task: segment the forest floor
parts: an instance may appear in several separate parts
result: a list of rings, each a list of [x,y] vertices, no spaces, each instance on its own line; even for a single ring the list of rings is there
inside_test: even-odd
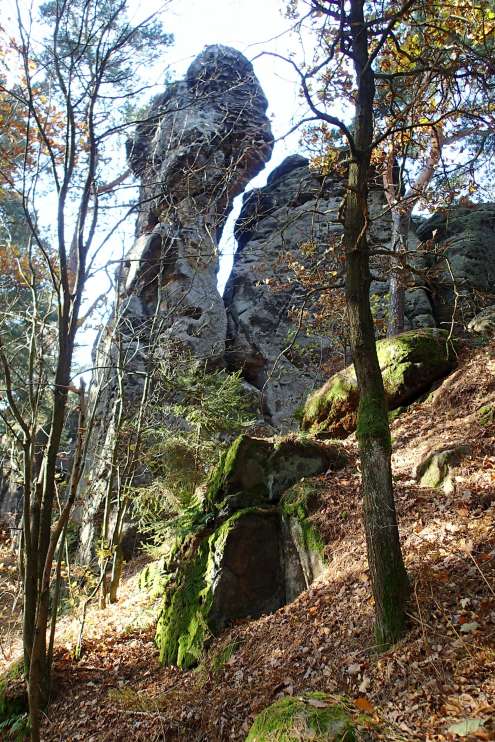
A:
[[[373,644],[373,609],[362,526],[356,444],[352,437],[345,442],[352,461],[345,470],[315,479],[318,506],[313,516],[327,544],[328,572],[290,604],[260,619],[238,623],[213,641],[199,667],[189,672],[159,667],[153,639],[152,608],[137,587],[137,570],[144,562],[142,557],[129,564],[119,603],[103,611],[89,608],[83,658],[77,663],[71,655],[78,622],[64,618],[55,669],[56,696],[43,719],[43,740],[106,742],[113,740],[179,740],[183,742],[217,742],[244,740],[255,715],[279,697],[317,690],[344,697],[359,710],[367,712],[385,731],[376,733],[375,739],[408,742],[495,740],[495,421],[479,411],[495,403],[495,344],[463,352],[458,369],[425,401],[412,405],[392,423],[394,478],[403,549],[412,588],[409,633],[392,650],[379,654]],[[469,445],[470,451],[458,465],[450,492],[418,486],[413,470],[427,453],[457,444]]]

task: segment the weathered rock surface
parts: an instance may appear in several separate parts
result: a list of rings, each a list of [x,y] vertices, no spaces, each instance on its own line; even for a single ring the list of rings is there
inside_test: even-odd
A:
[[[432,241],[428,251],[423,253],[418,265],[426,270],[426,280],[435,318],[438,326],[450,324],[453,318],[463,326],[488,302],[492,301],[495,293],[495,203],[485,203],[471,206],[455,206],[435,215],[420,224],[416,231],[420,241]]]
[[[342,230],[338,215],[344,194],[344,175],[336,168],[331,174],[323,176],[311,170],[305,158],[295,155],[288,158],[270,174],[266,187],[250,191],[245,197],[243,207],[235,229],[238,245],[233,267],[224,295],[228,318],[227,365],[233,369],[242,368],[246,379],[262,392],[263,411],[268,422],[281,431],[295,427],[295,414],[311,391],[325,381],[324,365],[333,352],[345,352],[346,342],[342,291],[336,299],[335,317],[321,309],[319,287],[341,277],[343,264],[338,255]],[[370,195],[370,211],[372,215],[371,243],[382,248],[389,243],[391,235],[389,218],[380,216],[385,204],[380,182],[372,185]],[[422,316],[421,325],[434,325],[427,297],[418,290],[408,294],[408,311],[415,317]],[[296,264],[309,270],[314,277],[316,289],[309,295],[293,269]],[[375,282],[371,290],[385,292],[387,284]],[[324,267],[318,272],[318,262]],[[313,322],[318,315],[318,326]]]
[[[455,488],[453,476],[455,468],[459,465],[463,458],[470,454],[472,448],[468,445],[459,445],[452,447],[448,447],[432,452],[417,465],[414,474],[415,478],[422,487],[440,488],[448,494],[453,492]]]
[[[94,496],[86,498],[80,555],[86,561],[89,557],[94,524],[109,474],[118,383],[114,369],[124,362],[123,391],[126,415],[133,415],[133,404],[140,399],[147,372],[158,356],[183,352],[214,365],[223,365],[227,323],[224,304],[217,287],[218,241],[234,199],[263,167],[271,155],[273,139],[266,112],[267,102],[249,61],[235,49],[222,46],[208,46],[191,64],[184,80],[172,83],[152,103],[145,122],[138,126],[133,140],[127,144],[130,167],[141,182],[135,243],[129,250],[120,278],[119,312],[105,329],[97,351],[97,367],[102,369],[95,384],[104,386],[99,413],[99,432],[94,448],[91,479]]]
[[[378,357],[383,377],[386,394],[390,410],[411,402],[428,389],[435,381],[444,377],[451,371],[454,365],[454,354],[446,332],[435,328],[418,330],[412,330],[395,337],[378,341],[377,346]],[[302,428],[323,437],[345,437],[355,430],[359,400],[357,382],[353,365],[329,378],[323,387],[310,396],[305,405]]]
[[[290,437],[279,440],[256,438],[244,435],[239,437],[231,446],[211,478],[206,497],[214,510],[229,510],[278,502],[282,493],[304,477],[313,476],[331,468],[340,468],[345,463],[345,455],[339,446],[323,445],[318,441]]]
[[[495,305],[488,307],[479,313],[469,322],[468,327],[470,332],[488,337],[491,337],[495,335]]]
[[[241,436],[230,448],[211,477],[202,505],[198,508],[196,536],[186,539],[174,550],[169,565],[164,565],[162,574],[164,594],[157,625],[156,639],[162,662],[187,667],[198,661],[209,634],[218,632],[235,619],[259,616],[274,611],[296,597],[321,572],[323,546],[307,517],[306,501],[297,494],[286,503],[280,501],[282,496],[298,480],[345,465],[345,456],[339,446],[298,439],[267,440]],[[142,582],[151,590],[156,579],[148,569]]]

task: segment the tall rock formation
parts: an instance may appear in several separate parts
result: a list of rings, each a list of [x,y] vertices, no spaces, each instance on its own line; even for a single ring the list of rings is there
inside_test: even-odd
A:
[[[273,138],[266,112],[267,102],[250,62],[237,50],[222,46],[208,46],[191,64],[184,79],[170,84],[152,103],[144,121],[138,125],[134,137],[126,146],[131,169],[141,182],[135,243],[129,251],[119,281],[118,311],[105,330],[97,348],[97,367],[103,369],[93,385],[103,387],[98,418],[99,432],[94,446],[89,489],[93,494],[84,503],[81,558],[89,557],[95,522],[109,475],[114,432],[115,401],[119,393],[125,398],[126,415],[132,415],[132,403],[139,400],[150,359],[155,355],[185,351],[212,364],[223,364],[227,322],[224,304],[217,287],[218,243],[233,200],[265,165],[272,153]],[[120,390],[115,367],[124,365]]]
[[[133,140],[128,143],[128,159],[134,174],[141,179],[137,226],[137,240],[128,256],[128,270],[125,280],[125,292],[139,301],[146,315],[152,315],[159,301],[159,312],[168,328],[165,336],[190,349],[196,357],[219,359],[223,354],[226,329],[225,309],[217,288],[218,242],[233,200],[265,165],[271,155],[273,139],[266,114],[267,102],[249,61],[236,50],[222,46],[209,46],[191,64],[184,80],[173,83],[153,101],[145,121],[138,126]]]
[[[252,190],[246,195],[241,213],[236,225],[238,248],[224,296],[228,316],[227,366],[233,369],[242,368],[246,379],[262,393],[262,407],[266,418],[276,429],[287,430],[298,426],[294,416],[310,392],[319,387],[328,374],[324,366],[332,355],[345,351],[343,308],[335,316],[335,326],[324,320],[315,326],[313,319],[323,311],[319,302],[322,286],[333,282],[338,286],[343,287],[342,266],[338,249],[342,228],[338,215],[344,195],[344,176],[339,167],[325,176],[311,170],[307,159],[295,154],[289,157],[271,173],[264,188]],[[382,247],[390,241],[390,220],[382,215],[384,200],[381,184],[372,184],[370,195],[370,211],[372,215],[372,241]],[[298,279],[298,271],[306,270],[316,289],[308,291]]]
[[[417,227],[417,236],[425,246],[417,265],[425,272],[425,281],[436,321],[439,326],[449,327],[453,320],[456,332],[462,331],[475,314],[482,308],[495,301],[495,203],[481,203],[447,208],[424,221]]]

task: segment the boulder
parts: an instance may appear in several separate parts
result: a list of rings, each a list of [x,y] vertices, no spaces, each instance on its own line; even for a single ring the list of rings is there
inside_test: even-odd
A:
[[[159,575],[147,568],[141,584],[155,595],[162,585],[163,595],[157,623],[156,640],[162,663],[188,667],[198,663],[207,639],[237,619],[255,618],[274,611],[297,597],[322,571],[323,545],[308,518],[308,504],[304,493],[293,493],[286,503],[282,499],[284,492],[301,479],[344,465],[346,458],[339,446],[298,439],[264,440],[241,436],[231,447],[211,477],[206,492],[195,513],[190,514],[189,527],[191,534],[177,544],[168,561],[158,564]]]
[[[389,408],[391,410],[414,401],[436,381],[447,375],[454,367],[454,357],[453,350],[446,331],[425,328],[417,330],[412,330],[394,337],[377,341],[377,351]],[[353,432],[356,426],[359,395],[354,366],[350,366],[331,377],[324,386],[309,397],[304,408],[302,424],[303,429],[321,437],[343,438]]]
[[[216,510],[229,512],[235,509],[274,503],[278,503],[282,494],[304,477],[310,477],[325,472],[331,468],[340,468],[344,465],[346,458],[341,447],[337,445],[326,445],[314,440],[293,436],[271,439],[264,439],[243,435],[236,439],[224,456],[216,470],[211,476],[206,495],[209,505]]]
[[[464,457],[468,455],[471,451],[470,445],[456,445],[458,446],[444,448],[431,453],[418,464],[414,473],[415,478],[422,487],[441,488],[444,492],[448,494],[453,492],[455,488],[453,476],[454,471]]]
[[[475,316],[468,324],[468,329],[470,332],[488,337],[493,337],[495,334],[495,305],[486,308]]]
[[[308,692],[300,695],[280,698],[261,712],[256,718],[246,738],[246,742],[295,742],[306,739],[318,742],[353,742],[358,739],[356,727],[348,709],[323,693],[315,692]]]

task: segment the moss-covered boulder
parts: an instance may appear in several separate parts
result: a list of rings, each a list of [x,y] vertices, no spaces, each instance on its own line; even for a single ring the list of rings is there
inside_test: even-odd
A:
[[[285,597],[280,535],[280,519],[275,508],[268,510],[251,508],[239,511],[228,519],[207,538],[202,540],[193,554],[181,562],[174,580],[166,591],[158,620],[156,639],[162,662],[186,668],[198,663],[206,640],[233,620],[250,617],[254,618],[277,609],[285,603]]]
[[[329,699],[325,694],[314,692],[295,697],[286,697],[278,700],[259,714],[256,718],[246,738],[246,742],[299,742],[306,739],[315,742],[353,742],[356,738],[356,730],[352,719],[345,708]]]
[[[453,492],[454,488],[453,474],[455,469],[461,462],[463,458],[470,454],[472,448],[468,445],[457,445],[457,446],[445,448],[431,453],[422,460],[417,466],[414,473],[416,479],[421,486],[433,488],[441,488],[447,493]]]
[[[388,403],[390,410],[411,402],[427,390],[436,381],[447,375],[452,369],[455,363],[453,349],[445,331],[434,328],[425,328],[406,332],[394,337],[381,340],[377,342],[377,351]],[[302,424],[303,429],[321,437],[329,437],[340,438],[345,437],[355,430],[359,397],[356,376],[352,365],[328,379],[326,384],[310,396],[306,402]]]
[[[310,477],[324,472],[331,468],[341,468],[345,462],[345,454],[339,445],[323,443],[312,439],[293,436],[281,438],[265,439],[242,435],[237,438],[223,457],[219,465],[210,478],[206,495],[206,499],[210,507],[217,511],[226,509],[230,511],[251,506],[259,506],[278,502],[284,492],[304,477]]]
[[[196,514],[191,520],[192,532],[177,544],[171,555],[143,571],[140,584],[154,595],[162,588],[164,592],[158,619],[156,637],[162,663],[190,667],[198,663],[207,639],[237,619],[254,618],[274,611],[296,597],[317,576],[323,545],[309,523],[306,501],[290,499],[290,503],[280,504],[281,495],[299,480],[345,465],[346,458],[340,446],[292,437],[280,439],[257,439],[242,435],[231,446],[212,475]]]

